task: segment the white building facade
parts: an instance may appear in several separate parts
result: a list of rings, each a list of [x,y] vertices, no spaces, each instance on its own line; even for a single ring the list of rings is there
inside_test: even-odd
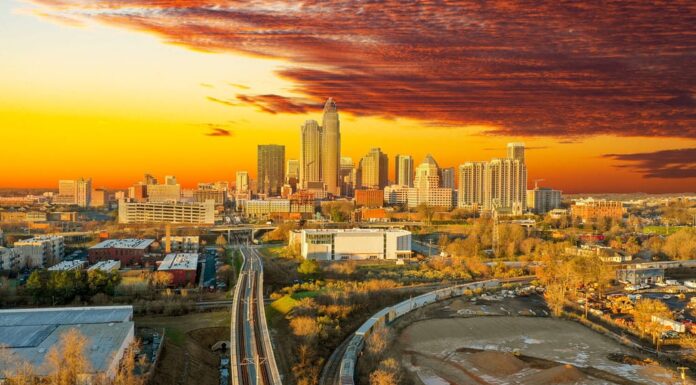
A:
[[[404,230],[390,229],[386,230],[382,229],[311,229],[299,231],[299,239],[301,254],[304,259],[308,259],[324,261],[353,260],[384,259],[394,260],[411,256],[411,232]]]

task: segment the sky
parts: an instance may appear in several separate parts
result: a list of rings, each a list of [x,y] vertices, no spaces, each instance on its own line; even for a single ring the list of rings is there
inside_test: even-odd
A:
[[[418,162],[430,152],[443,168],[504,155],[506,142],[519,141],[526,143],[529,182],[570,192],[696,192],[696,5],[693,1],[525,2],[496,1],[483,3],[314,1],[128,0],[5,0],[0,2],[0,187],[56,187],[58,179],[91,177],[95,187],[124,188],[141,179],[143,174],[174,175],[187,187],[203,181],[234,180],[235,171],[246,170],[255,176],[257,144],[285,144],[287,158],[298,158],[300,125],[307,119],[321,120],[321,108],[327,97],[335,98],[341,119],[342,155],[357,160],[375,146],[390,156],[390,175],[395,154],[412,154]]]

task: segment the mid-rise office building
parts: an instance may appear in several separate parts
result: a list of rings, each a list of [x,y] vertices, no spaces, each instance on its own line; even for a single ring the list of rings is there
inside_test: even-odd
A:
[[[123,200],[119,202],[119,223],[125,224],[132,223],[171,223],[194,224],[215,224],[215,200],[208,200],[204,202],[160,202],[129,202]]]
[[[280,189],[284,183],[285,171],[285,147],[282,145],[274,145],[259,145],[257,148],[258,153],[257,166],[258,188],[260,192],[269,196],[276,196],[280,195]]]
[[[299,176],[300,170],[299,160],[295,159],[288,159],[286,165],[286,170],[285,181],[287,185],[290,185],[294,192],[297,188],[299,180]]]
[[[361,160],[359,166],[360,188],[369,189],[382,189],[388,185],[388,156],[382,152],[380,148],[372,148]]]
[[[108,194],[106,190],[102,189],[96,189],[92,191],[91,195],[91,199],[90,206],[93,207],[101,207],[105,206],[108,201]]]
[[[412,156],[408,155],[397,154],[395,158],[395,173],[396,185],[404,186],[409,187],[413,187],[414,167],[414,161]]]
[[[315,205],[314,201],[310,200],[282,199],[266,199],[264,200],[250,200],[246,201],[243,208],[244,214],[247,218],[262,219],[266,219],[276,215],[283,216],[288,216],[285,214],[295,213],[300,216],[307,214],[312,215],[315,211]]]
[[[561,207],[561,191],[548,188],[538,187],[527,191],[527,205],[529,210],[539,215],[543,215],[552,210]]]
[[[306,229],[290,233],[292,242],[299,242],[302,258],[307,259],[327,261],[348,260],[383,259],[394,259],[407,258],[411,256],[411,232],[404,230],[390,229],[386,230],[382,229]]]
[[[43,236],[36,236],[32,238],[15,242],[14,245],[15,252],[20,259],[20,265],[35,268],[44,268],[59,262],[63,260],[64,254],[65,244],[63,236],[49,235]]]
[[[203,203],[209,200],[213,200],[215,203],[215,205],[224,205],[227,200],[227,191],[225,190],[214,188],[202,188],[201,189],[199,185],[199,189],[193,191],[193,201],[199,203]]]

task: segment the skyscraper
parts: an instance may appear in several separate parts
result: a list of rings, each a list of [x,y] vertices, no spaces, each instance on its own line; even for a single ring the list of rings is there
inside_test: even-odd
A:
[[[276,196],[280,194],[280,190],[284,181],[285,171],[285,147],[282,145],[274,145],[258,145],[257,152],[257,175],[259,191],[270,196]]]
[[[455,185],[454,168],[452,167],[448,167],[450,168],[445,168],[441,169],[441,187],[445,188],[454,189]]]
[[[413,187],[414,164],[412,156],[408,155],[403,155],[397,154],[395,158],[395,174],[396,184],[402,186]]]
[[[382,153],[380,148],[372,148],[361,160],[359,166],[360,172],[360,188],[372,188],[381,189],[388,185],[388,158],[386,154]]]
[[[311,182],[321,182],[322,153],[321,151],[322,145],[322,129],[315,120],[307,120],[301,127],[300,163],[299,178],[301,188],[307,189]]]
[[[76,180],[59,180],[59,190],[58,194],[54,199],[54,203],[58,204],[75,205],[82,207],[86,207],[90,205],[91,199],[92,183],[91,178],[87,179],[81,178]]]
[[[321,153],[321,178],[325,185],[327,192],[336,195],[340,195],[339,178],[340,152],[340,134],[339,119],[336,105],[333,99],[329,98],[326,102],[324,107],[322,123],[322,132],[321,136],[322,140]]]
[[[247,193],[249,190],[249,179],[248,172],[246,171],[237,171],[236,174],[235,188],[237,193]]]

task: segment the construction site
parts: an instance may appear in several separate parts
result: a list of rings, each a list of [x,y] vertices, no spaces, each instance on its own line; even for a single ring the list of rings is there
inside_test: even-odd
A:
[[[399,320],[394,325],[397,332],[394,345],[406,374],[402,382],[423,385],[460,384],[464,385],[511,384],[529,385],[576,384],[682,384],[676,370],[664,368],[645,356],[619,343],[576,322],[547,317],[548,311],[539,296],[517,297],[510,295],[498,294],[469,299],[460,298],[433,304]]]

